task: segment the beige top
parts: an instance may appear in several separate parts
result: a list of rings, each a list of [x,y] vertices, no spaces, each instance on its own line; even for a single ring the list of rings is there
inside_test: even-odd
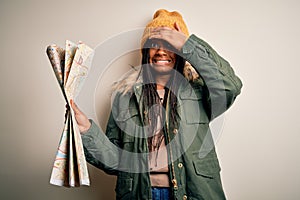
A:
[[[160,115],[159,114],[158,119],[157,128],[153,137],[152,145],[154,146],[154,150],[153,151],[149,153],[150,178],[151,184],[152,186],[159,187],[170,187],[169,179],[168,174],[169,169],[168,168],[168,156],[166,147],[165,142],[165,138],[161,135],[163,134],[162,129],[162,120]],[[164,90],[157,90],[158,93],[162,103],[164,95]],[[159,142],[160,144],[159,149],[157,145]]]

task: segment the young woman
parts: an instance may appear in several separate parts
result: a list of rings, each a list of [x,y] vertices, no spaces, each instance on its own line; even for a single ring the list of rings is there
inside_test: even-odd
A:
[[[87,161],[106,172],[117,176],[116,193],[117,199],[215,199],[225,199],[220,177],[220,168],[209,126],[209,122],[224,112],[230,107],[241,90],[242,84],[227,61],[221,57],[205,42],[194,35],[190,36],[181,15],[177,12],[169,12],[165,10],[158,10],[146,27],[141,41],[142,55],[142,66],[136,75],[131,75],[115,86],[116,93],[105,135],[101,132],[97,125],[82,112],[72,100],[71,105],[75,112],[77,122],[81,132]]]

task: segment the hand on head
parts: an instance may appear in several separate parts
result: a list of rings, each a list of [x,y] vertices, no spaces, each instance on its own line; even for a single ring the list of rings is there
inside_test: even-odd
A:
[[[177,25],[176,21],[174,25],[175,29],[169,28],[171,27],[159,27],[151,29],[151,31],[149,39],[161,39],[166,41],[169,43],[178,50],[182,50],[181,49],[185,43],[188,38],[187,37],[181,30],[178,24]]]

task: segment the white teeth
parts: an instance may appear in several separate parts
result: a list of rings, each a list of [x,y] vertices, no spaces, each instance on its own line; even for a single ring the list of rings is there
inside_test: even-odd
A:
[[[157,60],[156,63],[161,63],[161,64],[165,63],[169,63],[171,61],[167,60]]]

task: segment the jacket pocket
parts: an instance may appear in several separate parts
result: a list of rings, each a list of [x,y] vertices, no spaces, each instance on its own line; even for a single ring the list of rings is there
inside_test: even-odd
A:
[[[130,108],[125,110],[119,111],[119,112],[116,117],[116,123],[120,130],[125,133],[122,139],[123,139],[124,142],[132,142],[134,141],[134,137],[138,137],[140,135],[136,135],[142,133],[143,127],[140,122],[139,112],[138,111],[136,108]]]
[[[209,120],[206,112],[203,105],[202,96],[198,94],[199,95],[194,94],[186,95],[185,93],[180,96],[181,102],[182,111],[183,111],[186,123],[189,124],[209,123]]]
[[[127,121],[135,116],[137,116],[139,114],[137,109],[135,108],[133,108],[129,107],[129,108],[121,110],[118,110],[118,112],[114,112],[114,115],[115,121],[120,122],[125,122]]]
[[[118,177],[116,187],[115,189],[116,193],[117,199],[130,199],[130,193],[132,190],[133,184],[133,180],[132,178]]]
[[[221,171],[217,158],[213,156],[208,156],[202,159],[194,159],[193,162],[194,168],[197,175],[209,178],[214,178],[216,174],[217,174]],[[194,157],[196,157],[195,154]]]

